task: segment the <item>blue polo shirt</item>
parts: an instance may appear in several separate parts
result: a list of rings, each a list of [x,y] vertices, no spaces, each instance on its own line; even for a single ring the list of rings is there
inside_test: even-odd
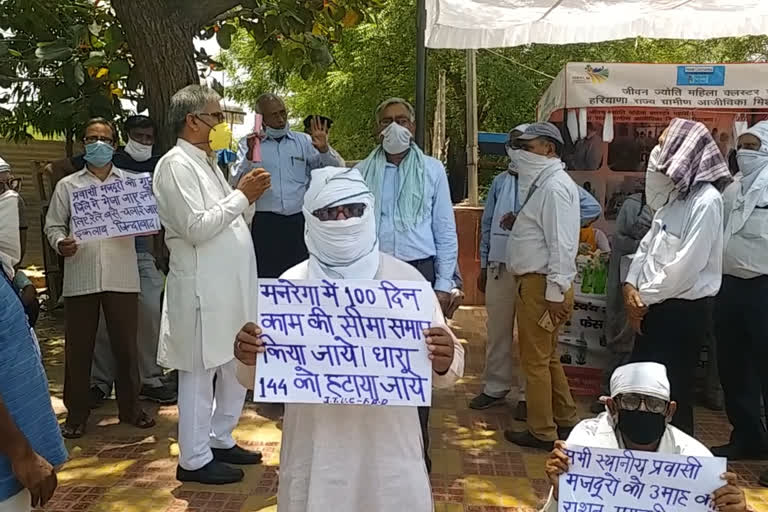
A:
[[[4,273],[0,271],[0,348],[0,398],[17,426],[29,442],[33,450],[54,466],[60,465],[67,460],[68,455],[61,436],[59,426],[51,404],[47,378],[42,364],[40,352],[37,342],[32,336],[21,302]],[[0,454],[0,503],[22,491],[22,487],[13,474],[9,458]]]

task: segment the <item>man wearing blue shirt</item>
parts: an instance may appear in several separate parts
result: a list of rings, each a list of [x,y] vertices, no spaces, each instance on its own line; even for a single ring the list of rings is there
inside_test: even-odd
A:
[[[271,186],[254,202],[255,210],[251,228],[260,277],[277,278],[286,270],[308,258],[304,237],[304,218],[302,212],[303,198],[309,184],[312,170],[328,166],[344,167],[344,162],[328,143],[328,130],[326,124],[318,120],[311,122],[310,135],[292,131],[289,126],[286,108],[282,99],[273,94],[264,94],[257,99],[257,110],[263,117],[264,133],[250,135],[240,141],[235,165],[232,169],[231,184],[236,185],[240,178],[253,168],[262,168],[271,174]],[[260,146],[254,156],[254,150],[257,140]]]
[[[52,496],[58,485],[54,468],[67,460],[67,452],[62,440],[57,421],[51,405],[46,375],[41,361],[40,350],[27,321],[22,303],[5,273],[0,269],[0,510],[18,512],[32,511],[32,507],[43,506]]]
[[[499,405],[504,405],[514,382],[515,370],[513,359],[513,336],[515,317],[515,300],[517,289],[515,276],[508,271],[506,265],[506,251],[509,231],[502,226],[501,221],[504,215],[510,212],[517,212],[520,208],[518,197],[518,181],[516,169],[511,163],[509,169],[496,176],[488,193],[481,224],[480,258],[481,262],[481,272],[478,282],[478,289],[486,295],[487,325],[487,338],[484,380],[485,384],[483,392],[474,398],[469,404],[470,408],[480,410]],[[525,385],[519,382],[519,399],[514,418],[519,421],[526,421]],[[529,125],[520,125],[510,132],[507,147],[512,149],[515,140]]]
[[[366,159],[357,165],[375,198],[375,213],[380,251],[412,264],[428,280],[432,283],[443,312],[447,312],[450,307],[458,254],[458,244],[454,215],[446,173],[441,162],[424,154],[413,140],[415,128],[415,110],[406,100],[391,97],[377,108],[375,115],[381,142]],[[430,470],[428,423],[429,407],[419,407],[419,413],[425,450],[425,460],[428,471]]]

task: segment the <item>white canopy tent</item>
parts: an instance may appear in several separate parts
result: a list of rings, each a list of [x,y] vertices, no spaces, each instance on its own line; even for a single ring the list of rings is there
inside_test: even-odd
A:
[[[427,15],[426,46],[432,48],[473,49],[508,47],[533,43],[554,44],[587,43],[636,37],[684,39],[697,39],[764,34],[768,25],[768,3],[764,0],[426,0]]]
[[[468,148],[469,200],[474,205],[478,203],[477,181],[477,142],[475,82],[474,74],[475,49],[508,47],[535,43],[548,44],[588,43],[637,37],[685,39],[697,39],[768,34],[768,0],[420,0],[426,11],[426,19],[423,23],[424,43],[429,48],[466,49],[468,54],[467,92]],[[417,99],[426,87],[424,79],[417,74]],[[424,70],[424,62],[418,62],[418,70]]]

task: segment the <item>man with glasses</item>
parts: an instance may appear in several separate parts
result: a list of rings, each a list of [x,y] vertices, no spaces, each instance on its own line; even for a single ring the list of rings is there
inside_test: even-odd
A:
[[[551,450],[554,442],[578,422],[576,407],[558,355],[558,331],[570,315],[573,307],[573,282],[575,278],[581,215],[579,189],[565,170],[562,160],[563,138],[557,127],[550,123],[533,123],[517,139],[519,149],[510,155],[518,173],[518,194],[520,206],[511,229],[507,246],[507,266],[517,280],[516,315],[519,337],[521,366],[525,372],[527,401],[527,430],[520,432],[507,430],[504,435],[509,442],[527,447]]]
[[[557,441],[553,450],[546,463],[546,472],[552,486],[548,500],[542,512],[556,512],[558,508],[559,476],[569,471],[569,459],[565,452],[568,446],[654,452],[696,457],[712,457],[710,451],[698,441],[670,424],[677,407],[676,403],[670,399],[670,385],[664,365],[650,362],[626,364],[616,369],[611,377],[610,395],[605,404],[605,411],[595,418],[582,421],[572,431],[566,441]],[[744,492],[736,486],[737,476],[726,472],[722,477],[725,482],[724,486],[714,492],[713,507],[720,512],[744,512],[748,509]]]
[[[254,203],[255,211],[251,225],[252,238],[261,277],[276,278],[286,270],[307,258],[307,251],[304,242],[304,220],[301,213],[303,197],[311,180],[312,170],[327,166],[343,166],[344,162],[328,143],[328,133],[331,123],[315,117],[310,119],[308,133],[293,132],[290,128],[285,104],[281,98],[273,94],[263,94],[256,101],[256,111],[263,116],[263,132],[252,134],[240,141],[235,165],[232,169],[231,184],[236,185],[247,172],[255,168],[265,169],[271,176],[271,187]]]
[[[111,163],[117,143],[117,131],[111,122],[97,117],[86,124],[84,138],[86,166],[81,170],[60,180],[55,188],[46,217],[45,233],[51,246],[65,260],[63,293],[66,313],[65,335],[66,339],[64,401],[68,411],[67,421],[62,425],[62,434],[67,438],[78,438],[84,435],[90,411],[89,388],[95,338],[99,322],[99,310],[103,309],[105,322],[116,363],[116,390],[120,421],[142,429],[151,428],[155,423],[139,406],[140,384],[137,357],[138,296],[140,284],[133,236],[90,241],[82,244],[76,241],[70,230],[71,215],[70,206],[71,196],[74,190],[126,178],[130,175]]]
[[[412,105],[400,98],[390,98],[379,105],[375,112],[380,144],[357,166],[375,199],[374,212],[381,251],[411,264],[432,284],[444,315],[450,310],[458,255],[458,243],[455,221],[446,172],[441,162],[424,154],[414,141],[415,111]],[[422,427],[427,468],[431,469],[428,426],[429,408],[423,406],[419,411]]]
[[[413,407],[378,407],[287,403],[285,407],[282,445],[280,453],[280,478],[277,502],[280,511],[388,512],[393,511],[432,512],[434,508],[422,447],[419,418]],[[310,258],[281,275],[285,279],[360,279],[424,281],[424,277],[412,266],[381,251],[373,210],[374,198],[358,171],[354,169],[328,168],[317,170],[304,199],[303,214],[308,224],[305,237]],[[424,331],[432,369],[432,385],[437,388],[450,386],[463,375],[464,353],[461,345],[447,326],[442,312],[436,305],[433,310],[432,327]],[[243,326],[235,340],[235,356],[244,364],[237,375],[242,383],[252,389],[257,371],[256,355],[265,350],[258,325],[249,322]]]
[[[177,144],[159,161],[153,182],[160,220],[165,228],[165,239],[170,252],[170,270],[167,279],[157,359],[162,366],[178,370],[179,460],[176,476],[179,481],[212,484],[234,483],[243,479],[245,472],[230,465],[259,464],[262,454],[239,448],[231,434],[241,414],[247,392],[236,380],[232,340],[243,325],[257,315],[257,267],[251,238],[243,213],[270,186],[269,174],[260,170],[250,171],[240,179],[236,189],[232,189],[218,168],[215,152],[230,147],[231,135],[220,104],[220,96],[209,87],[190,84],[170,98],[169,117],[178,136]]]

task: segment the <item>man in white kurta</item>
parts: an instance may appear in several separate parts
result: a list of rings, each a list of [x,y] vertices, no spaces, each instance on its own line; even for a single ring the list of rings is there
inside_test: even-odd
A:
[[[558,512],[558,477],[567,471],[569,462],[565,450],[567,446],[644,451],[699,457],[712,457],[710,451],[701,443],[669,423],[676,409],[676,403],[670,400],[670,386],[665,367],[659,363],[641,362],[621,366],[614,371],[610,383],[611,397],[606,404],[606,411],[597,417],[582,421],[574,428],[566,441],[556,441],[555,448],[546,463],[546,472],[553,486],[542,512]],[[735,484],[737,476],[727,472],[722,478],[728,483],[715,492],[714,504],[719,512],[743,512],[747,510],[744,494]]]
[[[171,101],[170,116],[180,131],[177,143],[158,163],[153,185],[161,221],[166,231],[166,242],[170,252],[170,270],[167,278],[158,352],[158,365],[179,370],[179,464],[177,475],[178,480],[214,484],[232,483],[243,479],[243,471],[228,464],[257,464],[262,455],[239,448],[231,435],[241,415],[246,391],[237,381],[232,339],[244,322],[256,317],[257,267],[250,233],[243,216],[244,211],[264,190],[252,176],[246,176],[234,191],[217,168],[214,150],[227,142],[221,136],[223,117],[217,93],[205,87],[191,85],[175,94]]]
[[[280,459],[280,480],[278,494],[278,512],[398,512],[432,512],[433,505],[423,448],[423,441],[416,407],[378,407],[302,404],[286,403]],[[373,197],[357,170],[327,168],[315,171],[303,205],[307,228],[305,236],[310,258],[282,274],[282,278],[294,280],[328,278],[421,281],[426,280],[414,267],[379,251],[373,209]],[[464,350],[448,328],[436,300],[432,326],[426,339],[433,363],[433,387],[448,387],[463,375]],[[255,376],[255,354],[263,350],[257,325],[249,324],[238,334],[235,346],[236,357],[248,366],[241,366],[238,376],[243,384],[252,388]]]

